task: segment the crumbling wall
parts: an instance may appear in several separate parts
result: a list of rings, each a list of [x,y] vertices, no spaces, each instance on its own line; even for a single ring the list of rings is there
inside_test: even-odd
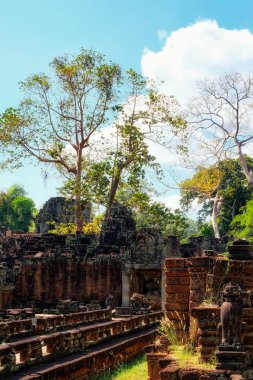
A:
[[[216,257],[193,257],[189,258],[168,258],[165,263],[166,267],[166,313],[169,319],[173,321],[178,329],[188,327],[192,338],[196,340],[197,346],[203,360],[206,361],[210,359],[220,341],[218,330],[219,314],[219,309],[221,298],[221,290],[223,285],[231,281],[235,282],[240,286],[243,291],[253,291],[253,260],[228,260]],[[244,341],[246,348],[253,353],[253,306],[246,304],[243,307],[243,320],[246,324],[246,330],[244,336]],[[253,363],[253,356],[251,360]]]
[[[99,258],[93,262],[79,262],[73,259],[58,257],[60,258],[49,258],[45,260],[32,259],[23,264],[19,277],[17,280],[15,292],[15,300],[22,302],[29,300],[33,300],[39,302],[51,303],[63,299],[69,299],[86,302],[92,299],[103,303],[108,295],[112,293],[116,299],[117,305],[121,305],[121,266],[120,262],[109,258],[106,260],[99,260]]]
[[[45,233],[54,227],[53,221],[57,224],[64,223],[75,223],[74,203],[74,199],[67,199],[63,197],[52,197],[47,201],[45,202],[43,206],[40,210],[36,218],[36,230],[40,233]],[[90,219],[91,205],[87,202],[82,202],[82,209],[84,220],[87,221]]]
[[[6,283],[0,284],[0,309],[8,308],[13,305],[24,305],[29,301],[34,301],[38,304],[46,305],[55,303],[62,299],[70,299],[82,302],[88,302],[91,300],[96,300],[100,303],[104,304],[105,299],[110,293],[114,295],[117,305],[121,305],[121,265],[120,261],[109,256],[105,257],[98,257],[94,260],[89,262],[80,262],[74,258],[60,257],[34,258],[27,259],[21,262],[19,269],[16,273],[11,284]],[[10,273],[15,270],[14,267],[7,269]]]

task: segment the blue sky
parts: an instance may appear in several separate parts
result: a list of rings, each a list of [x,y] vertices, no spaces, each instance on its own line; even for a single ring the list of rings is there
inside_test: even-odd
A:
[[[179,51],[165,50],[165,46],[172,33],[184,28],[182,32],[182,38],[177,40],[187,52],[183,39],[187,35],[188,27],[204,20],[213,20],[217,21],[217,27],[213,24],[202,24],[201,34],[192,29],[193,37],[195,32],[198,39],[205,34],[208,26],[208,33],[214,33],[221,52],[225,51],[225,57],[229,57],[227,66],[218,62],[215,67],[210,65],[202,72],[214,74],[231,67],[231,63],[236,62],[236,69],[249,70],[253,61],[252,55],[246,56],[251,44],[251,33],[253,33],[253,0],[179,0],[175,1],[165,0],[130,0],[126,1],[114,0],[11,0],[0,2],[0,33],[1,49],[0,72],[0,113],[8,106],[16,106],[21,98],[18,83],[27,77],[31,73],[47,71],[49,62],[56,56],[66,53],[76,53],[80,47],[91,48],[106,54],[108,58],[120,64],[125,68],[130,67],[147,75],[165,75],[168,87],[180,97],[181,88],[177,90],[175,82],[169,83],[172,74],[165,73],[166,65],[159,70],[156,59],[160,57],[169,60],[168,67],[173,60],[173,65],[177,66]],[[24,168],[12,173],[6,172],[0,173],[0,190],[8,188],[13,183],[23,184],[29,194],[39,206],[51,196],[56,195],[55,187],[60,183],[51,175],[46,182],[41,175],[39,166],[35,167],[26,163]],[[196,61],[192,60],[191,52],[180,58],[196,66],[198,55],[200,50],[204,50],[201,44],[195,44],[194,49],[198,50],[196,54]],[[246,29],[250,32],[234,36],[230,33],[227,38],[224,30],[238,30]],[[226,41],[231,40],[230,36],[235,37],[235,52],[231,52],[233,45],[226,54]],[[237,47],[243,45],[247,41],[241,54]],[[168,193],[167,198],[175,196],[175,193]],[[243,57],[239,62],[236,54]],[[199,65],[197,70],[202,71]],[[158,57],[157,52],[162,52]]]

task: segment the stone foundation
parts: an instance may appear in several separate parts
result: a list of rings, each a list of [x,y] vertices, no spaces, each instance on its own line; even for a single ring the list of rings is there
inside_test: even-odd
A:
[[[148,374],[149,375],[148,380],[218,380],[216,379],[225,380],[242,380],[246,378],[250,375],[251,371],[250,370],[246,371],[242,375],[241,371],[231,370],[221,370],[213,369],[215,370],[202,369],[190,368],[192,367],[180,368],[179,364],[171,354],[157,353],[149,353],[145,356],[147,356]]]
[[[144,336],[146,331],[153,326],[152,334],[154,338],[155,329],[161,317],[161,312],[155,312],[147,315],[143,315],[106,321],[98,320],[93,321],[93,325],[74,326],[70,329],[67,329],[68,325],[59,327],[64,330],[59,332],[57,324],[51,326],[51,332],[40,330],[42,326],[38,329],[36,336],[28,338],[22,338],[12,342],[0,345],[0,376],[7,376],[20,370],[41,364],[54,361],[60,358],[76,353],[82,353],[93,346],[111,339],[126,336],[143,330]],[[99,317],[106,317],[110,311],[106,310],[102,310],[96,315]],[[139,346],[144,347],[143,343],[139,341]],[[131,352],[130,344],[128,345],[129,348]],[[134,349],[135,354],[138,352]],[[109,363],[106,368],[110,367]],[[88,316],[92,315],[88,312]],[[97,316],[93,314],[93,317]]]
[[[135,337],[129,337],[123,340],[122,338],[107,344],[92,352],[85,355],[72,356],[71,358],[67,358],[62,361],[56,361],[53,365],[43,366],[33,371],[32,370],[19,373],[18,377],[15,376],[6,378],[9,380],[70,380],[85,380],[90,378],[90,376],[103,374],[106,370],[110,370],[124,362],[131,360],[140,355],[143,351],[144,347],[154,341],[157,334],[155,330],[150,329],[150,331],[137,334]]]

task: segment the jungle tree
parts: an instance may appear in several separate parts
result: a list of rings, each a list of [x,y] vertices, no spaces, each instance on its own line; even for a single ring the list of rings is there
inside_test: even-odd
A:
[[[121,76],[121,71],[118,65],[106,62],[104,56],[93,51],[81,50],[79,54],[75,56],[66,55],[55,59],[50,63],[54,75],[52,79],[47,74],[38,74],[28,77],[21,85],[21,89],[26,93],[26,97],[17,109],[10,108],[5,111],[1,119],[0,137],[5,150],[9,152],[12,159],[8,158],[9,163],[15,163],[26,157],[30,157],[47,164],[52,165],[68,176],[75,179],[75,213],[77,232],[82,231],[83,222],[81,206],[81,184],[82,180],[84,151],[89,145],[91,137],[108,119],[108,114],[115,101],[118,87]]]
[[[31,226],[32,227],[33,223],[35,208],[35,204],[33,200],[28,197],[23,187],[19,185],[13,185],[6,191],[0,192],[0,226],[13,230],[21,230],[27,232]]]
[[[72,188],[72,194],[75,200],[75,211],[77,232],[81,232],[83,224],[81,205],[82,189],[85,173],[87,178],[87,164],[93,136],[103,126],[113,125],[117,131],[117,146],[109,149],[107,153],[108,161],[111,161],[112,173],[107,204],[107,217],[109,213],[124,171],[129,170],[129,181],[133,181],[143,176],[145,166],[153,165],[154,158],[149,153],[147,139],[161,141],[162,130],[168,126],[176,131],[184,126],[184,122],[178,114],[178,106],[175,99],[161,94],[141,76],[130,70],[123,76],[118,65],[111,63],[106,63],[104,56],[93,51],[81,50],[80,54],[73,56],[67,55],[53,60],[51,66],[54,76],[54,80],[45,74],[33,75],[21,84],[21,88],[28,95],[17,109],[8,108],[1,117],[0,140],[5,146],[5,152],[12,154],[15,150],[15,158],[11,159],[12,163],[20,162],[20,158],[31,157],[45,164],[53,165],[70,181]]]
[[[212,165],[207,168],[203,167],[198,168],[198,169],[191,179],[187,179],[180,184],[182,197],[181,202],[183,206],[188,207],[195,199],[203,206],[199,214],[203,216],[211,215],[211,220],[215,238],[220,238],[222,233],[223,235],[228,232],[230,223],[236,214],[238,214],[241,207],[245,205],[247,201],[251,198],[252,188],[246,179],[239,160],[228,159],[222,161],[215,165]],[[246,162],[249,170],[253,169],[253,162],[252,158],[244,156]]]
[[[244,174],[249,184],[253,187],[253,176],[245,158],[246,148],[253,139],[253,130],[252,126],[253,116],[253,79],[252,75],[243,76],[239,73],[226,74],[219,78],[212,80],[204,80],[198,82],[199,96],[192,100],[189,110],[189,136],[198,141],[198,155],[210,162],[217,162],[226,158],[234,157],[238,157]],[[201,147],[203,150],[201,154]]]

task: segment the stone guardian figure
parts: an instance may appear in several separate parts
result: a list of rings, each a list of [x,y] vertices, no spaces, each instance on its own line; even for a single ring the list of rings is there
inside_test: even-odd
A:
[[[221,342],[220,349],[240,350],[242,347],[242,305],[243,303],[242,290],[239,285],[233,282],[229,282],[223,286],[222,293],[222,298],[223,302],[221,306],[220,315],[220,326],[222,333],[222,338]]]

